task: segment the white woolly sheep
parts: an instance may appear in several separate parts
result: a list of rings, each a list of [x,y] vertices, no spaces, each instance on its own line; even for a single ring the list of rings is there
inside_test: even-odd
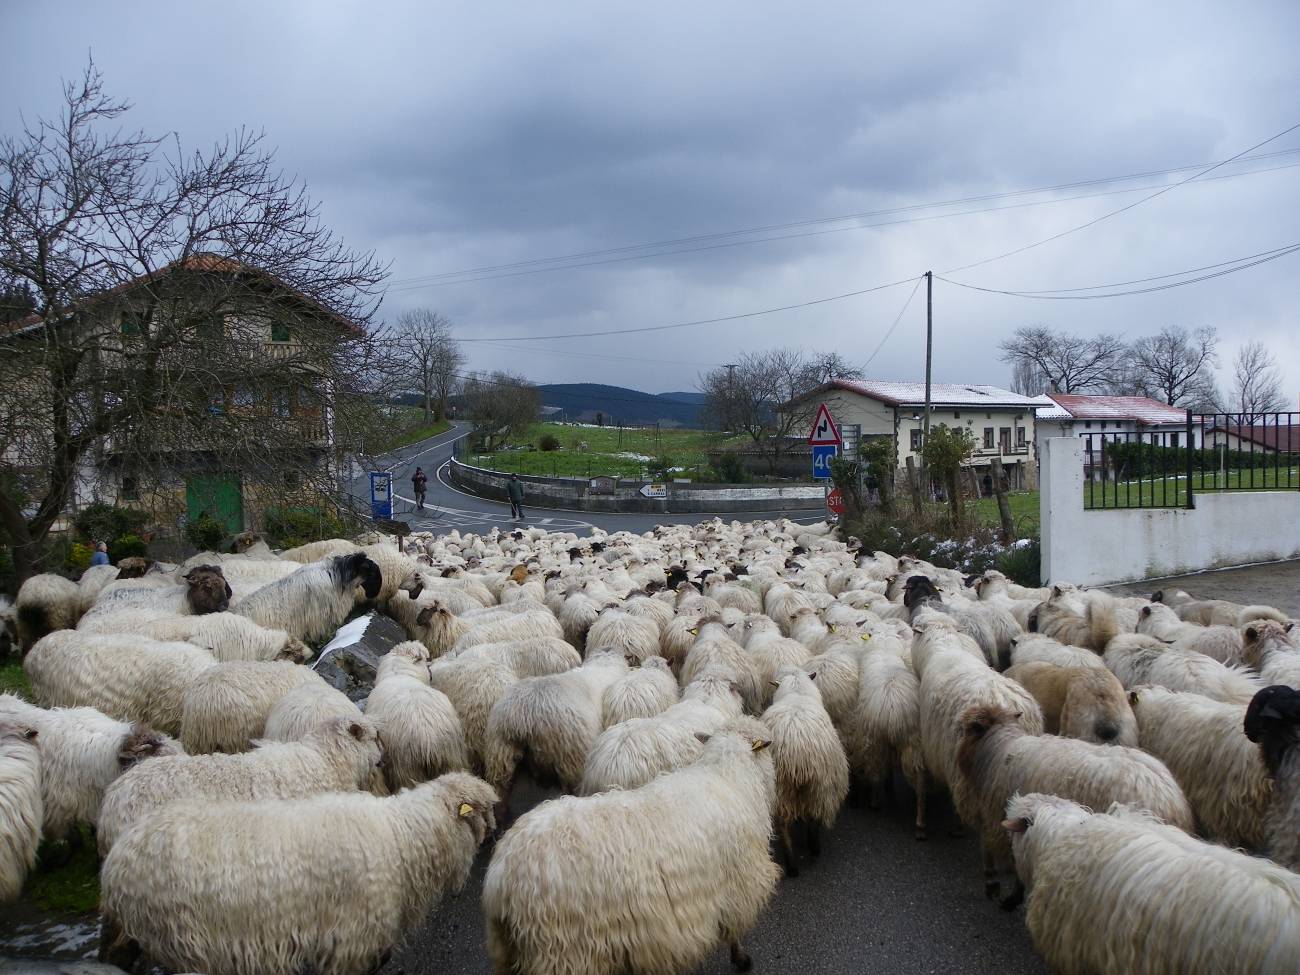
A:
[[[497,660],[508,666],[517,677],[534,677],[560,673],[580,666],[583,658],[567,642],[557,637],[547,636],[488,643],[480,643],[453,654],[458,659],[486,658]]]
[[[702,747],[697,735],[712,733],[741,714],[742,704],[732,672],[720,668],[705,671],[683,690],[682,700],[654,717],[630,719],[610,726],[597,737],[587,756],[578,791],[587,795],[613,788],[630,789],[638,787],[663,772],[689,764],[699,756]]]
[[[336,538],[312,542],[282,551],[279,557],[284,560],[294,561],[303,564],[311,564],[340,555],[352,554],[360,550],[360,546],[346,539]]]
[[[47,707],[92,707],[118,720],[142,723],[169,736],[180,735],[183,691],[201,674],[217,664],[210,652],[187,642],[164,642],[126,635],[92,633],[79,630],[60,630],[40,639],[24,659],[24,670],[38,703]]]
[[[511,613],[504,617],[477,622],[471,617],[456,616],[436,598],[418,613],[416,619],[418,637],[435,657],[453,650],[460,651],[479,644],[518,640],[539,637],[563,637],[563,631],[559,621],[548,611],[532,611],[521,613]]]
[[[1243,643],[1243,655],[1245,662],[1258,671],[1265,685],[1284,684],[1300,689],[1300,647],[1297,643],[1297,629],[1294,623],[1282,624],[1272,620],[1258,620],[1242,627]]]
[[[616,651],[600,651],[587,658],[580,668],[554,675],[523,679],[510,686],[491,709],[484,744],[484,756],[487,779],[501,794],[501,819],[505,820],[514,780],[522,764],[540,784],[556,781],[567,791],[573,791],[582,779],[586,757],[601,730],[601,713],[604,690],[630,670],[622,654]]]
[[[159,807],[179,800],[236,801],[301,798],[319,793],[366,788],[382,756],[376,728],[367,719],[359,718],[338,718],[308,733],[300,742],[258,741],[254,750],[239,754],[179,755],[141,763],[112,783],[105,793],[98,821],[97,838],[101,855],[105,855],[128,828]]]
[[[93,632],[126,634],[132,633],[167,642],[186,641],[209,650],[218,662],[234,660],[286,660],[297,663],[306,662],[313,654],[307,646],[282,630],[268,629],[241,615],[231,612],[220,612],[201,615],[158,615],[153,609],[126,611],[103,617],[91,628]]]
[[[587,632],[586,642],[588,647],[595,650],[616,649],[633,658],[631,662],[638,663],[647,657],[658,654],[660,643],[659,627],[651,620],[631,615],[618,609],[605,609]]]
[[[303,642],[316,643],[333,635],[361,601],[376,599],[383,583],[379,567],[362,552],[348,555],[338,555],[326,561],[304,566],[291,574],[264,586],[240,601],[234,610],[266,628],[283,630]]]
[[[468,759],[476,770],[482,771],[484,764],[484,746],[489,718],[494,705],[519,678],[506,663],[496,657],[467,654],[454,657],[445,656],[432,661],[429,667],[430,685],[447,695],[461,721]],[[572,648],[568,647],[569,652],[577,654]]]
[[[1159,603],[1150,603],[1139,610],[1136,632],[1148,635],[1179,648],[1204,654],[1222,663],[1232,665],[1242,663],[1242,637],[1236,625],[1204,626],[1182,621],[1172,609]]]
[[[255,738],[263,737],[268,716],[282,697],[303,684],[323,682],[322,678],[309,668],[284,662],[234,661],[215,665],[195,677],[182,694],[181,741],[188,753],[195,754],[218,751],[233,753],[247,750]]]
[[[962,733],[961,717],[969,708],[985,705],[1001,706],[1018,715],[1016,722],[1029,734],[1041,734],[1043,730],[1042,712],[1032,695],[1020,685],[991,669],[968,636],[958,633],[946,617],[938,617],[922,625],[912,647],[913,667],[920,680],[921,742],[928,772],[935,780],[949,788],[958,814],[964,823],[975,828],[981,821],[979,806],[956,767]]]
[[[729,944],[732,964],[742,972],[751,965],[739,942],[774,893],[779,871],[768,852],[775,779],[762,728],[747,720],[739,729],[714,733],[696,762],[631,792],[613,791],[590,797],[563,797],[526,813],[498,842],[485,876],[483,898],[489,952],[497,972],[597,975],[624,970],[643,972],[694,971],[719,944]]]
[[[1114,599],[1101,593],[1092,593],[1081,615],[1077,610],[1077,593],[1054,586],[1051,597],[1039,605],[1029,616],[1029,630],[1054,638],[1070,646],[1091,648],[1101,654],[1119,630]]]
[[[1118,679],[1107,670],[1090,667],[1064,667],[1037,661],[1013,665],[1005,675],[1025,687],[1034,697],[1043,711],[1045,732],[1094,743],[1138,747],[1137,727],[1125,689]]]
[[[773,702],[761,719],[771,738],[777,790],[776,821],[788,876],[798,876],[791,830],[800,821],[806,826],[808,851],[814,858],[820,855],[820,829],[831,827],[848,793],[849,768],[844,748],[810,675],[796,668],[789,668],[779,676]]]
[[[1118,806],[1095,816],[1079,805],[1057,797],[1032,794],[1016,798],[1007,806],[1007,828],[1011,830],[1017,868],[1029,889],[1026,921],[1035,945],[1053,971],[1066,975],[1129,975],[1183,972],[1284,973],[1300,971],[1300,877],[1270,862],[1201,841],[1142,812]]]
[[[1190,692],[1225,702],[1247,704],[1264,685],[1258,677],[1240,668],[1229,667],[1206,655],[1164,643],[1152,637],[1140,634],[1123,634],[1113,639],[1107,649],[1104,657],[1106,664],[1125,687],[1131,689],[1148,683],[1174,690]]]
[[[726,627],[720,622],[707,622],[701,628],[680,670],[679,681],[684,688],[706,670],[721,668],[735,675],[748,714],[760,714],[764,702],[757,661],[732,639]]]
[[[16,596],[13,610],[19,645],[24,650],[30,649],[39,639],[52,632],[75,627],[81,614],[81,594],[75,582],[61,576],[47,573],[31,576],[23,582]]]
[[[1268,852],[1272,859],[1294,871],[1300,871],[1300,691],[1286,685],[1273,685],[1260,692],[1248,707],[1244,723],[1244,730],[1249,740],[1259,745],[1261,756],[1273,781],[1274,795],[1267,818]]]
[[[335,719],[358,719],[362,717],[361,709],[343,693],[323,681],[303,683],[289,691],[277,701],[268,714],[263,734],[264,739],[279,741],[300,741],[314,730]]]
[[[461,722],[448,696],[430,686],[428,649],[417,640],[394,645],[380,660],[374,687],[366,701],[365,714],[377,725],[385,754],[385,780],[393,791],[427,781],[447,772],[467,770],[469,763]]]
[[[164,806],[118,838],[101,871],[103,926],[101,958],[131,969],[141,954],[174,971],[200,971],[213,975],[358,975],[375,970],[406,931],[421,921],[444,891],[459,889],[466,880],[478,848],[493,825],[493,792],[484,782],[464,773],[455,773],[384,799],[359,793],[329,793],[308,798],[225,803],[186,801]],[[345,822],[365,849],[350,843],[321,843]]]
[[[602,701],[602,727],[607,728],[614,724],[634,718],[652,717],[666,710],[679,700],[679,688],[668,662],[657,654],[645,657],[629,674],[618,679],[605,690]],[[629,665],[634,663],[634,656],[626,655]]]
[[[118,721],[87,707],[42,709],[12,695],[0,694],[0,720],[16,721],[39,731],[38,746],[41,756],[41,788],[44,813],[42,832],[47,839],[68,839],[77,823],[96,824],[105,791],[114,780],[147,758],[182,754],[179,743],[142,725]]]
[[[37,741],[39,733],[29,725],[0,716],[0,904],[16,900],[20,893],[27,873],[34,866],[41,833],[43,814],[41,790],[41,764]]]
[[[850,722],[848,749],[850,760],[872,791],[871,802],[878,807],[877,794],[881,787],[891,788],[894,768],[900,768],[916,796],[914,832],[917,839],[926,839],[926,772],[920,737],[920,683],[904,656],[886,648],[863,653],[860,663],[859,689],[854,720]]]
[[[1266,821],[1272,797],[1272,785],[1262,758],[1243,730],[1247,706],[1214,701],[1197,694],[1175,692],[1159,687],[1142,687],[1129,696],[1138,724],[1141,749],[1159,758],[1175,776],[1193,808],[1201,831],[1212,840],[1259,851],[1267,847]]]
[[[1013,640],[1011,648],[1011,665],[1016,666],[1027,663],[1040,662],[1062,667],[1084,667],[1106,671],[1107,667],[1100,653],[1087,649],[1065,645],[1053,638],[1034,633],[1026,633]]]
[[[799,640],[782,636],[776,623],[768,617],[760,615],[749,615],[743,624],[744,648],[753,659],[762,693],[762,704],[765,708],[772,700],[777,674],[787,666],[802,667],[814,656],[807,646]]]
[[[1044,792],[1102,809],[1118,801],[1145,809],[1171,825],[1190,831],[1195,827],[1192,808],[1171,772],[1157,759],[1139,749],[1120,746],[1109,747],[1052,735],[1030,735],[1014,723],[1017,716],[1000,706],[971,707],[962,717],[963,734],[957,765],[977,809],[984,860],[986,894],[995,897],[1013,868],[1010,838],[1001,824],[1008,801],[1019,792]],[[1003,894],[1000,904],[1007,909],[1018,905],[1023,898],[1023,888],[1017,879]]]

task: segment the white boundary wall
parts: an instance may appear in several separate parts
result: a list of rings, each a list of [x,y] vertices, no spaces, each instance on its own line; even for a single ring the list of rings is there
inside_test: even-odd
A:
[[[1040,507],[1043,584],[1065,581],[1081,585],[1100,585],[1182,574],[1208,569],[1300,557],[1300,491],[1209,492],[1194,494],[1194,508],[1084,510],[1083,439],[1072,437],[1045,439],[1041,467]]]

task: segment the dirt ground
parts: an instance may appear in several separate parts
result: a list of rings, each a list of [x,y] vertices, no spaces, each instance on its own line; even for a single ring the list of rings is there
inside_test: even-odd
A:
[[[1211,571],[1109,587],[1115,592],[1130,595],[1149,595],[1157,589],[1182,589],[1199,598],[1223,599],[1245,604],[1261,604],[1274,606],[1293,617],[1300,617],[1300,560],[1290,561]]]

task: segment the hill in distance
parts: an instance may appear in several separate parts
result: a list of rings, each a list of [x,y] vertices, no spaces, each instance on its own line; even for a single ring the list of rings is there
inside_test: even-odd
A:
[[[697,392],[676,392],[653,394],[623,387],[591,383],[545,384],[537,386],[543,406],[558,409],[560,419],[590,423],[596,421],[596,414],[601,413],[607,425],[642,426],[658,424],[698,428],[703,425],[701,415],[705,396]]]

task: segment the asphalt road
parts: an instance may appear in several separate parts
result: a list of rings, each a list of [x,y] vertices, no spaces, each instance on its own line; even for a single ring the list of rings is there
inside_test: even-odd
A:
[[[978,845],[973,837],[951,838],[947,830],[957,822],[944,800],[931,796],[930,840],[918,843],[912,836],[910,791],[899,782],[900,803],[879,811],[845,808],[834,829],[825,836],[821,860],[803,866],[799,878],[783,878],[777,893],[744,944],[754,959],[754,972],[766,975],[884,972],[899,975],[1039,975],[1048,970],[1033,950],[1023,922],[1023,909],[1008,914],[984,898]],[[461,894],[446,898],[382,970],[382,975],[464,975],[490,972],[480,905],[481,883],[491,850],[482,850],[470,880]],[[519,814],[553,793],[518,789],[512,802]],[[721,947],[699,971],[708,975],[726,975],[732,970]]]
[[[485,533],[496,527],[504,530],[514,527],[508,503],[482,499],[450,484],[447,473],[455,442],[469,434],[468,425],[456,424],[444,434],[401,449],[379,459],[380,465],[394,475],[394,518],[409,522],[414,530],[443,534],[455,529],[461,532]],[[525,513],[528,524],[556,531],[570,531],[580,535],[589,534],[593,528],[614,531],[646,532],[660,524],[675,523],[693,524],[716,517],[710,513],[684,514],[654,514],[571,511],[526,506]],[[429,478],[425,510],[416,510],[410,479],[418,466],[422,467]],[[369,502],[369,482],[366,472],[359,472],[352,483],[352,493],[368,510]],[[781,512],[732,512],[722,516],[729,520],[750,520],[777,517]],[[791,512],[795,520],[809,522],[820,520],[821,516],[802,510]]]

